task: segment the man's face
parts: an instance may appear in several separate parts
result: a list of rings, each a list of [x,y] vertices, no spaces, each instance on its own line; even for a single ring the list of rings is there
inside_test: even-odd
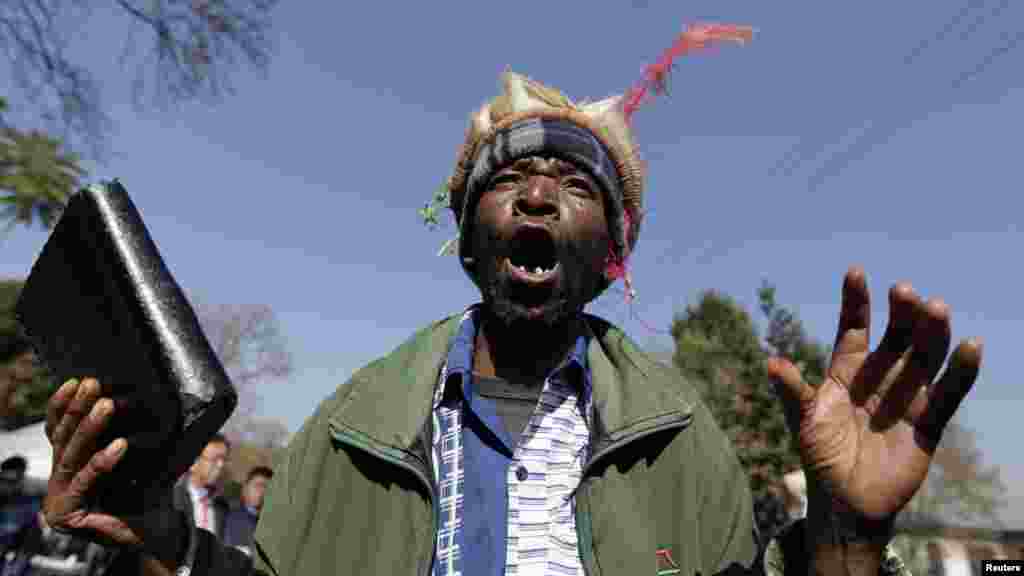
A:
[[[472,256],[476,259],[476,279],[485,301],[498,318],[510,325],[522,321],[538,321],[551,325],[565,319],[596,296],[600,288],[603,268],[610,244],[602,190],[594,179],[571,163],[554,158],[527,157],[497,171],[481,195],[476,210],[471,241]]]
[[[224,443],[218,442],[212,442],[207,444],[203,451],[192,467],[192,472],[195,483],[201,486],[211,488],[218,486],[222,478],[229,453],[228,447]]]
[[[242,497],[245,504],[258,510],[262,508],[265,493],[268,482],[268,478],[261,475],[255,475],[247,481],[243,489]]]

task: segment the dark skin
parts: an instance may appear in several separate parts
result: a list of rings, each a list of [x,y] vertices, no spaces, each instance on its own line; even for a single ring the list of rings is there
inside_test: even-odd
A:
[[[476,342],[474,369],[479,375],[502,378],[512,382],[534,384],[541,382],[566,356],[580,333],[578,312],[600,292],[600,277],[592,272],[601,268],[610,246],[603,193],[592,177],[572,164],[555,158],[532,157],[520,160],[495,173],[476,207],[471,248],[475,264],[475,279],[484,297],[485,309]],[[553,279],[541,286],[518,281],[507,265],[519,246],[515,240],[525,227],[542,227],[551,236],[558,265]]]
[[[885,545],[891,535],[892,522],[924,480],[944,428],[976,380],[982,356],[980,339],[961,341],[942,371],[951,341],[950,310],[940,299],[923,300],[906,282],[891,288],[889,324],[877,348],[870,348],[870,300],[864,271],[854,266],[846,275],[833,357],[824,382],[808,385],[795,365],[776,357],[765,367],[776,383],[807,474],[809,499],[807,532],[810,573],[876,575]],[[495,175],[475,210],[471,249],[475,260],[474,275],[486,303],[474,358],[475,372],[516,382],[539,382],[564,360],[580,331],[577,314],[598,293],[609,242],[603,199],[596,185],[571,165],[546,159],[531,159],[508,167]],[[94,442],[116,410],[94,379],[67,383],[50,400],[46,430],[54,449],[54,470],[43,509],[47,523],[129,546],[141,546],[147,536],[131,529],[124,520],[82,508],[83,494],[123,456],[124,439],[102,448]],[[524,246],[516,241],[524,226],[544,227],[559,263],[553,272],[531,277],[510,269],[508,262]],[[147,560],[146,572],[166,575],[174,566]]]

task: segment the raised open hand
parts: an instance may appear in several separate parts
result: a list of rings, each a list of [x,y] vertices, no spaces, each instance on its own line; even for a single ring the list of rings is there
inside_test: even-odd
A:
[[[794,364],[778,357],[769,361],[768,372],[778,384],[790,427],[796,437],[808,482],[809,508],[837,507],[870,525],[887,526],[916,492],[924,480],[943,429],[975,381],[979,370],[982,348],[980,339],[965,340],[958,345],[941,377],[935,380],[949,349],[951,337],[949,308],[939,299],[922,300],[908,284],[896,284],[890,291],[890,319],[884,336],[874,352],[869,348],[870,304],[864,271],[851,267],[843,284],[842,307],[833,355],[825,380],[817,386],[807,384]]]

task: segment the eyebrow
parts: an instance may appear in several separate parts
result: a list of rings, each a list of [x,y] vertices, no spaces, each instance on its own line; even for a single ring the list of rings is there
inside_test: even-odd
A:
[[[548,162],[552,162],[555,166],[557,170],[562,176],[573,175],[581,176],[589,179],[591,178],[587,171],[579,167],[574,163],[555,157],[545,158],[541,156],[528,156],[515,161],[501,170],[502,171],[508,170],[525,171],[530,169],[535,161],[539,159]]]

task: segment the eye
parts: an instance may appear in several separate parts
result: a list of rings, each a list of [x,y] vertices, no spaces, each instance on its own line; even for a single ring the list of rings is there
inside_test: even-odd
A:
[[[518,184],[521,180],[523,176],[518,172],[510,171],[506,171],[498,174],[491,179],[488,188],[494,189],[499,187]]]
[[[574,193],[590,196],[593,194],[594,188],[590,181],[580,176],[568,176],[563,181],[563,187]]]

